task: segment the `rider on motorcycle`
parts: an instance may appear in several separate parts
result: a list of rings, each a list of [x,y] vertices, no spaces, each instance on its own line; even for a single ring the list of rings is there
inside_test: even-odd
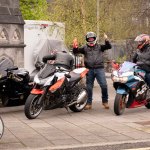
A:
[[[135,38],[135,42],[137,42],[138,46],[137,45],[137,50],[133,57],[133,63],[136,63],[139,67],[145,71],[146,71],[146,75],[145,80],[149,87],[150,87],[150,36],[146,34],[141,34]]]
[[[57,52],[57,53],[49,55],[44,56],[43,58],[43,62],[46,63],[47,63],[48,60],[55,60],[54,64],[52,65],[62,67],[66,69],[71,70],[73,69],[74,60],[72,56],[67,52],[64,50],[60,51]]]

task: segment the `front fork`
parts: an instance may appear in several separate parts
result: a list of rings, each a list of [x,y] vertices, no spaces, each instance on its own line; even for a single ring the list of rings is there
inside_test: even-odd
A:
[[[39,105],[43,105],[42,104],[46,97],[49,87],[47,86],[48,87],[44,87],[43,91],[42,89],[43,93],[41,97],[40,97],[37,104]]]

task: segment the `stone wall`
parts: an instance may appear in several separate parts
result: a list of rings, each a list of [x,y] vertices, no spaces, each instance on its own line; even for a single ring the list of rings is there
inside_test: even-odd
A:
[[[0,57],[5,56],[12,59],[14,63],[14,65],[16,65],[19,67],[23,67],[24,65],[24,26],[24,21],[22,17],[21,13],[19,9],[19,0],[0,0]]]

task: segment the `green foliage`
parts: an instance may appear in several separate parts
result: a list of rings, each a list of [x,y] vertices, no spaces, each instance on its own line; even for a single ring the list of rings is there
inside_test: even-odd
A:
[[[135,1],[129,0],[124,1],[118,0],[102,0],[104,1],[99,0],[100,4],[99,11],[99,20],[97,20],[97,0],[62,0],[54,0],[53,3],[50,3],[50,13],[49,11],[50,21],[52,21],[65,22],[66,32],[66,41],[67,45],[71,45],[74,37],[77,37],[80,44],[84,44],[85,40],[84,36],[86,32],[90,31],[97,32],[97,22],[99,25],[100,32],[99,30],[100,37],[104,37],[103,36],[104,31],[111,39],[116,40],[124,39],[135,36],[139,31],[143,32],[142,29],[137,26],[137,22],[132,21],[137,18],[137,14],[141,11],[142,13],[141,4],[144,2],[141,0],[133,0]]]
[[[62,4],[62,0],[56,0],[52,2],[54,3],[50,3],[50,11],[49,15],[50,17],[50,21],[64,22],[65,24],[65,32],[66,36],[65,38],[67,45],[72,45],[72,40],[75,38],[73,37],[77,37],[79,44],[81,44],[85,42],[85,35],[87,31],[96,31],[96,7],[95,9],[96,4],[96,0],[73,0],[63,0],[63,2]]]
[[[97,32],[97,25],[99,28],[99,32],[100,38],[102,41],[104,31],[108,35],[110,39],[115,40],[120,40],[133,37],[140,33],[150,33],[150,27],[145,25],[146,19],[144,22],[144,18],[146,14],[149,14],[150,4],[149,0],[121,0],[99,0],[99,7],[97,10],[97,4],[98,0],[52,0],[48,5],[46,0],[20,0],[21,11],[23,15],[24,19],[35,20],[47,20],[55,22],[61,22],[65,23],[65,41],[68,46],[71,46],[74,38],[77,37],[80,45],[85,43],[85,36],[86,32],[90,31]],[[99,20],[97,17],[97,13],[99,9]],[[147,13],[146,12],[147,9]]]
[[[127,60],[127,56],[125,55],[122,57],[118,57],[116,60],[116,62],[120,63],[118,64],[122,63]]]
[[[46,0],[20,0],[20,7],[24,20],[48,20],[48,15],[47,13],[48,5]]]

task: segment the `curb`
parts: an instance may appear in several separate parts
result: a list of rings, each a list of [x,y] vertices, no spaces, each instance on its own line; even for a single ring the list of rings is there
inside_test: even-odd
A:
[[[113,146],[125,144],[134,144],[143,143],[143,144],[147,142],[149,142],[150,145],[150,139],[146,140],[135,140],[125,141],[115,142],[111,142],[105,143],[107,142],[97,143],[83,144],[73,145],[69,146],[69,145],[62,146],[50,147],[34,148],[22,148],[24,149],[20,148],[22,149],[19,148],[19,150],[62,150],[73,149],[71,150],[76,149],[83,148],[87,148],[91,147],[89,148],[108,146]],[[132,149],[130,148],[126,149],[121,149],[124,150],[135,150],[135,148]],[[149,150],[150,150],[150,147],[148,147],[144,149]],[[143,150],[143,148],[141,149],[142,148],[138,148],[139,150]],[[4,149],[7,150],[9,149]]]

